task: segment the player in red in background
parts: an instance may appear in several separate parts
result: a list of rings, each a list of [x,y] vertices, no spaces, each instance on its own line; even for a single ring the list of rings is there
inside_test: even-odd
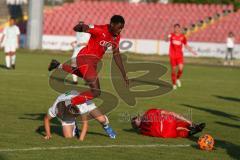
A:
[[[69,107],[69,108],[74,107],[79,104],[85,103],[86,101],[94,98],[100,96],[101,92],[100,88],[99,79],[97,75],[97,64],[102,58],[105,52],[108,48],[112,48],[113,53],[113,57],[117,65],[120,70],[124,80],[128,87],[129,81],[124,68],[120,54],[119,47],[120,37],[120,33],[124,27],[125,21],[123,17],[119,15],[115,15],[110,19],[110,24],[102,25],[93,25],[79,24],[74,27],[74,31],[79,32],[85,32],[91,35],[87,46],[80,51],[77,56],[77,67],[73,68],[73,67],[67,64],[61,64],[56,60],[52,60],[49,66],[48,70],[50,71],[57,68],[60,68],[69,73],[74,74],[84,79],[90,87],[90,90],[83,92],[70,100],[65,101],[65,105]]]
[[[194,123],[180,115],[173,112],[168,111],[161,109],[149,109],[149,110],[145,112],[143,116],[139,116],[132,118],[131,123],[133,128],[139,130],[140,133],[147,136],[157,137],[166,138],[175,138],[180,137],[185,138],[193,135],[202,131],[205,127],[205,123],[202,123],[198,125]]]
[[[169,51],[169,55],[171,67],[171,76],[173,85],[173,89],[175,89],[178,87],[176,86],[181,87],[181,83],[180,78],[183,72],[184,63],[183,52],[183,46],[188,50],[194,55],[196,56],[197,55],[187,43],[187,40],[184,34],[182,34],[181,28],[180,24],[175,24],[174,27],[174,33],[171,33],[168,38],[169,38],[170,44]],[[177,73],[177,69],[178,67],[178,71]]]

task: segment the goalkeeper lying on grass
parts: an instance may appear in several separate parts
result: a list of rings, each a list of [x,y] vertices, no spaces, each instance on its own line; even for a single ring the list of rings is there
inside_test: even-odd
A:
[[[103,115],[97,108],[95,104],[91,101],[87,101],[87,102],[80,105],[77,105],[77,107],[73,107],[69,109],[65,107],[64,102],[66,100],[70,99],[75,96],[80,94],[76,91],[72,90],[72,91],[62,94],[57,98],[52,107],[50,107],[47,114],[45,115],[44,120],[44,125],[46,133],[45,139],[47,140],[51,138],[50,124],[50,120],[56,117],[57,117],[62,124],[63,137],[67,138],[71,138],[75,136],[79,136],[79,140],[83,141],[86,135],[88,128],[88,116],[90,116],[99,122],[103,127],[103,128],[110,138],[115,138],[116,136],[115,132],[112,129],[109,125],[109,122],[107,116]],[[79,115],[81,118],[82,125],[81,134],[79,135],[79,131],[76,123],[76,119]]]
[[[131,121],[132,126],[137,132],[138,130],[140,134],[148,136],[166,138],[175,138],[179,137],[186,138],[202,131],[205,127],[205,123],[196,124],[182,116],[176,113],[161,109],[149,109],[141,116],[137,116],[132,118]]]

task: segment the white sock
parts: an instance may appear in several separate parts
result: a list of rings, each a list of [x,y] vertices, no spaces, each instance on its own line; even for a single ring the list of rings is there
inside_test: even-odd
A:
[[[73,81],[76,82],[78,81],[78,76],[77,76],[74,74],[72,74]]]
[[[76,124],[75,124],[72,132],[72,136],[75,137],[76,133],[75,131],[76,129]]]
[[[9,65],[11,64],[10,57],[9,55],[6,55],[5,59],[6,67],[8,68],[12,67]]]
[[[106,122],[102,124],[105,126],[107,126],[109,124],[109,120],[107,116],[105,114],[104,116],[106,121],[104,121]]]
[[[14,65],[15,65],[16,59],[16,55],[12,55],[14,56],[11,56],[11,64]]]
[[[60,69],[62,69],[62,64],[61,64],[57,67]]]

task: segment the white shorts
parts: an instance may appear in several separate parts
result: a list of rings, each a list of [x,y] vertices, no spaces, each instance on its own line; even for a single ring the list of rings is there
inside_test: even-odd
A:
[[[16,52],[17,46],[15,45],[5,45],[4,48],[4,52],[7,53],[12,52]]]
[[[97,108],[95,104],[93,103],[86,105],[81,104],[83,105],[80,105],[80,107],[78,107],[80,111],[81,116],[82,115],[88,113]],[[61,122],[62,126],[64,126],[75,125],[75,121],[67,121],[67,122],[60,119],[59,119]]]
[[[97,108],[95,104],[95,103],[90,102],[92,103],[88,104],[84,104],[77,106],[79,108],[80,112],[80,114],[84,114],[88,113]]]
[[[76,131],[76,125],[75,121],[71,122],[67,122],[60,120],[62,125],[62,127],[67,126],[73,126],[72,134],[73,138],[76,134],[75,129]]]
[[[72,125],[75,126],[75,121],[72,121],[66,122],[59,119],[61,122],[62,126],[68,126]]]
[[[84,114],[88,113],[97,108],[95,104],[95,103],[88,101],[85,104],[77,105],[78,109],[79,108],[81,116],[83,114]],[[56,108],[55,104],[54,106],[50,107],[48,110],[48,115],[53,118],[56,117],[57,117]],[[58,118],[62,124],[62,126],[71,125],[75,125],[75,120],[67,121],[67,122],[62,120],[59,118]]]

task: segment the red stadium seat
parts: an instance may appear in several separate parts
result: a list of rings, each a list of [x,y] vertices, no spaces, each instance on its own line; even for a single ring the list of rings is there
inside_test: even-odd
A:
[[[144,3],[134,4],[125,2],[97,1],[76,1],[75,3],[65,4],[59,7],[55,7],[52,9],[44,12],[44,34],[63,35],[74,35],[73,26],[81,20],[85,21],[86,23],[101,24],[109,23],[109,18],[114,14],[120,14],[124,16],[126,21],[125,30],[122,37],[131,38],[162,39],[172,31],[172,25],[175,23],[179,23],[183,26],[189,27],[192,24],[204,19],[217,13],[221,13],[225,9],[233,9],[232,5],[223,6],[219,5],[208,5],[186,4],[157,4],[149,3],[151,4]],[[206,32],[200,31],[190,36],[190,40],[202,41],[209,39],[212,41],[219,40],[223,41],[225,40],[218,36],[212,36],[213,38],[206,38],[205,33],[211,34],[226,33],[229,28],[230,22],[221,21],[219,24],[208,27]],[[226,21],[231,21],[240,18],[240,13],[229,15],[226,19]],[[240,22],[233,24],[240,28]],[[212,30],[218,30],[215,32]],[[217,27],[222,26],[224,27]]]

